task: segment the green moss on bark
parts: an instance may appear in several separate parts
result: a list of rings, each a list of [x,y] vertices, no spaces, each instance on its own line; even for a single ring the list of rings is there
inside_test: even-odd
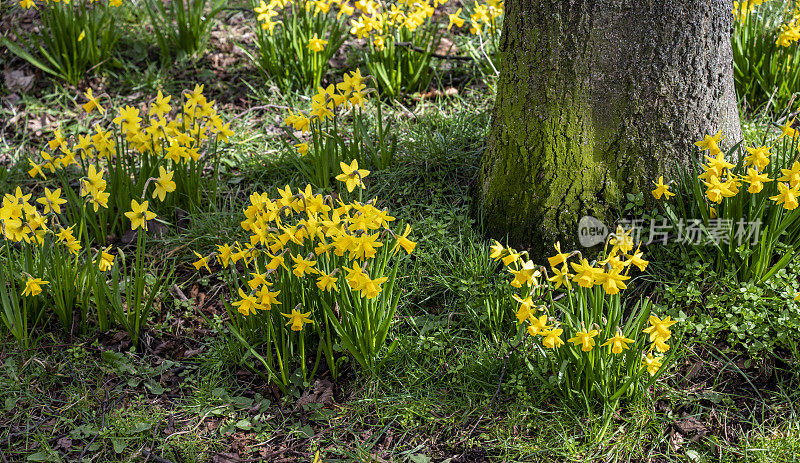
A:
[[[486,214],[484,218],[490,232],[496,235],[507,233],[509,241],[539,247],[539,243],[561,240],[571,246],[570,238],[578,238],[574,227],[582,215],[590,214],[604,221],[608,221],[607,213],[610,206],[616,206],[623,197],[624,189],[632,184],[627,180],[641,178],[641,172],[635,172],[629,160],[637,158],[641,154],[628,149],[624,154],[619,151],[619,136],[615,131],[596,123],[590,105],[580,102],[580,98],[573,98],[573,102],[551,103],[549,113],[556,115],[540,120],[527,114],[519,104],[512,104],[498,110],[496,116],[507,122],[495,128],[493,149],[484,161],[484,202]]]
[[[658,0],[650,3],[631,0],[574,1],[552,0],[520,0],[508,3],[501,46],[501,69],[489,146],[483,162],[478,194],[489,234],[542,252],[558,239],[571,248],[577,240],[577,221],[584,215],[594,215],[609,226],[626,192],[649,191],[651,181],[662,174],[668,175],[697,154],[691,142],[704,134],[723,130],[730,141],[741,139],[730,67],[730,15],[723,2],[708,3],[704,0]]]

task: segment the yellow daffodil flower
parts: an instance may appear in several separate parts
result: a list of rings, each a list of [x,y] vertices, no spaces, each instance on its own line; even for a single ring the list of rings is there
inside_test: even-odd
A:
[[[676,194],[670,191],[669,190],[669,186],[663,183],[663,176],[660,176],[658,182],[654,182],[656,188],[653,190],[651,192],[655,199],[661,199],[662,194],[667,201],[670,197]]]
[[[68,202],[60,196],[61,192],[60,188],[50,191],[49,188],[45,188],[44,193],[44,197],[37,199],[37,202],[44,205],[44,214],[47,214],[51,212],[57,214],[61,214],[61,205],[62,205]]]
[[[143,201],[140,203],[133,199],[131,201],[131,212],[125,212],[125,216],[130,220],[132,230],[135,230],[140,227],[145,230],[147,230],[147,222],[154,219],[156,216],[155,212],[148,211],[148,201]]]
[[[290,314],[280,314],[289,319],[286,325],[291,325],[291,331],[302,331],[304,324],[313,323],[313,322],[310,318],[311,312],[303,313],[299,311],[296,308],[292,310]]]
[[[152,198],[158,197],[159,201],[164,201],[167,193],[174,192],[176,189],[176,183],[172,179],[175,172],[167,172],[163,166],[159,166],[159,177],[155,179],[154,183],[155,187],[152,194]]]
[[[29,277],[26,282],[25,287],[22,293],[22,296],[36,296],[42,292],[41,286],[49,283],[49,281],[46,281],[39,278],[35,278]]]
[[[358,170],[358,161],[354,159],[350,165],[340,161],[340,167],[343,173],[336,176],[336,180],[345,182],[348,192],[352,192],[355,187],[359,186],[363,189],[366,188],[362,180],[371,173],[367,170]]]
[[[621,352],[629,348],[628,344],[635,342],[633,339],[626,338],[618,328],[617,333],[614,337],[610,338],[604,343],[600,347],[610,346],[611,352],[615,354],[623,353]]]
[[[93,96],[91,88],[88,88],[84,95],[88,100],[82,107],[86,113],[90,113],[95,108],[101,113],[105,113],[105,108],[100,104],[96,97]]]
[[[594,346],[595,346],[596,342],[593,338],[599,335],[599,330],[593,329],[589,331],[584,330],[576,333],[575,337],[568,339],[568,342],[572,343],[576,346],[580,345],[583,352],[588,352],[592,351]]]

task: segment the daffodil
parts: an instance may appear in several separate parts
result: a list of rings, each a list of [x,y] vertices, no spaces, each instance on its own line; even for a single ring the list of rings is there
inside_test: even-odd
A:
[[[648,353],[643,359],[642,368],[647,370],[647,371],[651,376],[655,376],[662,366],[663,362],[663,357],[653,357],[652,353]]]
[[[36,296],[42,292],[41,286],[49,283],[49,281],[46,281],[39,278],[35,278],[29,277],[26,282],[25,287],[22,293],[22,296]]]
[[[50,191],[49,188],[45,188],[44,193],[44,197],[37,199],[37,202],[44,205],[44,213],[46,214],[52,212],[56,214],[61,214],[61,205],[67,203],[67,201],[60,197],[61,192],[60,188]]]
[[[208,265],[208,257],[202,255],[195,251],[193,251],[194,255],[199,259],[191,264],[195,267],[195,269],[199,271],[201,268],[205,268],[210,274],[212,272],[211,271]]]
[[[230,262],[233,251],[231,247],[227,244],[223,244],[221,245],[217,245],[217,262],[223,266],[223,268],[227,268]]]
[[[302,256],[296,256],[292,255],[291,257],[295,263],[293,269],[292,273],[299,278],[303,277],[307,273],[314,273],[315,269],[312,268],[316,265],[316,261],[304,259]]]
[[[80,192],[81,196],[92,195],[105,190],[107,184],[102,175],[102,171],[97,170],[94,165],[90,165],[88,169],[87,174],[81,182],[82,187]]]
[[[536,279],[540,276],[540,272],[536,267],[533,261],[525,261],[518,270],[508,269],[515,276],[510,285],[520,289],[523,285],[534,286],[537,284]]]
[[[259,298],[260,303],[258,307],[263,310],[271,310],[272,305],[280,305],[281,303],[277,298],[281,291],[271,291],[269,285],[263,285],[258,291],[256,296]]]
[[[596,342],[593,338],[599,334],[599,330],[593,329],[589,331],[584,330],[577,332],[573,338],[568,339],[568,342],[572,343],[577,346],[580,345],[583,352],[588,352],[592,350],[596,343]]]
[[[655,199],[661,199],[662,195],[663,195],[665,199],[668,199],[676,194],[670,191],[669,190],[669,185],[663,183],[663,176],[660,176],[658,182],[654,182],[656,188],[653,190],[651,192]]]
[[[297,150],[300,155],[300,156],[304,156],[308,154],[309,150],[309,144],[307,143],[298,143],[300,144],[295,144],[294,146]]]
[[[561,269],[554,267],[551,270],[553,275],[547,280],[555,284],[553,290],[557,289],[563,285],[569,290],[573,289],[572,288],[570,279],[573,277],[568,270],[567,263],[565,262]]]
[[[155,115],[161,117],[167,114],[171,111],[171,107],[169,103],[171,99],[171,95],[164,96],[159,88],[156,100],[152,102],[149,110],[149,115],[151,116]]]
[[[719,178],[715,176],[710,177],[708,182],[702,182],[707,186],[706,195],[710,201],[717,203],[721,203],[723,198],[736,196],[735,194],[729,187],[727,183],[720,182]]]
[[[796,117],[784,125],[779,127],[782,133],[779,138],[787,137],[793,138],[797,138],[797,131],[793,127]]]
[[[363,189],[366,188],[362,180],[371,173],[367,170],[359,170],[357,160],[354,159],[350,165],[340,161],[340,167],[343,173],[336,176],[336,180],[345,182],[348,192],[352,192],[355,187],[359,186]]]
[[[782,176],[777,179],[778,181],[783,182],[789,182],[791,188],[795,189],[800,183],[800,162],[794,161],[790,169],[781,169]]]
[[[464,19],[460,17],[463,8],[458,8],[455,13],[448,15],[449,23],[447,29],[450,30],[454,25],[459,28],[463,26],[465,21]]]
[[[749,184],[748,192],[754,194],[761,192],[764,186],[764,182],[769,182],[773,181],[764,173],[759,173],[759,171],[754,168],[749,168],[746,176],[742,177],[743,180]]]
[[[665,317],[663,320],[654,315],[650,315],[648,319],[650,326],[644,329],[643,332],[649,335],[650,342],[654,342],[658,337],[663,341],[668,340],[671,336],[671,331],[668,329],[678,321],[672,320],[670,316]]]
[[[405,250],[407,254],[411,254],[416,247],[416,243],[408,239],[408,237],[411,231],[411,226],[407,223],[403,234],[399,235],[395,235],[396,243],[392,250],[392,254],[396,254],[401,247]]]
[[[175,172],[167,172],[163,166],[159,166],[159,177],[155,179],[154,183],[155,187],[152,195],[152,199],[158,197],[160,201],[164,201],[167,193],[174,192],[176,188],[176,183],[172,179]]]
[[[95,212],[101,207],[108,208],[108,201],[110,197],[110,193],[102,191],[100,191],[93,194],[89,196],[89,201],[92,205]]]
[[[302,331],[304,324],[313,323],[313,322],[310,318],[311,312],[303,313],[299,311],[296,308],[292,310],[290,314],[280,314],[289,319],[286,325],[291,325],[291,331]]]
[[[321,275],[318,279],[316,283],[317,287],[321,290],[326,291],[339,291],[336,283],[338,279],[332,274],[321,273]]]
[[[716,154],[719,150],[718,144],[723,137],[722,137],[721,131],[716,134],[712,136],[710,135],[705,135],[703,140],[695,142],[695,145],[701,149],[710,151],[712,154]]]
[[[512,297],[521,304],[520,305],[516,313],[516,316],[518,320],[518,324],[521,324],[527,320],[533,317],[533,311],[531,310],[534,304],[531,297],[521,298],[517,295],[515,293]]]
[[[561,338],[561,334],[563,333],[563,329],[555,328],[542,333],[541,333],[543,337],[542,341],[542,345],[547,348],[554,349],[564,344],[564,342]]]
[[[577,282],[581,287],[588,288],[592,287],[595,283],[595,282],[602,272],[602,270],[595,268],[589,264],[587,259],[583,258],[579,264],[573,263],[571,265],[576,274],[573,278],[573,281]]]
[[[499,260],[503,256],[505,249],[501,243],[494,239],[494,244],[490,248],[490,257],[494,260]]]
[[[388,277],[382,277],[374,279],[369,279],[371,278],[367,277],[363,279],[363,283],[361,289],[360,288],[361,295],[367,299],[372,299],[378,296],[382,290],[381,286],[384,282],[388,280]]]
[[[131,199],[131,212],[125,212],[125,216],[130,220],[132,230],[135,230],[140,227],[145,230],[147,230],[147,222],[154,219],[156,216],[155,212],[148,211],[148,201],[143,201],[139,204],[135,199]]]
[[[232,303],[242,315],[247,316],[251,313],[255,313],[258,305],[258,300],[253,296],[247,294],[239,287],[238,292],[241,299]]]
[[[538,317],[532,316],[530,319],[530,323],[527,329],[528,334],[532,336],[540,335],[547,331],[551,327],[547,326],[548,316],[544,314]]]
[[[778,204],[782,204],[786,210],[795,210],[798,206],[798,196],[800,196],[800,185],[794,188],[790,188],[784,183],[778,183],[779,194],[768,198]]]
[[[509,248],[507,248],[508,255],[507,255],[501,259],[504,265],[508,266],[513,263],[520,259],[520,253],[519,253],[513,249]]]
[[[139,124],[142,120],[139,116],[139,109],[131,106],[127,106],[122,109],[117,117],[113,119],[113,123],[120,125],[123,131],[128,132],[134,130],[138,130]]]
[[[88,88],[84,95],[88,100],[82,107],[86,113],[90,113],[95,108],[101,113],[105,113],[105,108],[101,105],[95,96],[93,96],[91,88]]]
[[[557,253],[556,255],[548,258],[549,265],[553,268],[562,263],[566,263],[570,253],[563,253],[560,248],[560,242],[555,242],[554,247]]]
[[[610,346],[611,352],[615,354],[622,353],[623,350],[629,349],[628,344],[635,342],[633,339],[626,338],[618,328],[616,335],[609,339],[601,345],[601,347]]]
[[[103,272],[110,270],[113,266],[115,256],[107,252],[110,248],[110,246],[101,250],[97,260],[94,262],[98,265],[98,269]]]
[[[637,249],[627,262],[626,264],[635,266],[642,272],[644,272],[650,262],[645,260],[642,258],[643,254],[637,247]]]
[[[323,51],[328,42],[327,40],[321,39],[315,34],[309,41],[306,47],[307,48],[315,52],[319,52]]]
[[[753,166],[756,170],[761,171],[769,164],[770,148],[765,146],[754,148],[746,146],[746,150],[751,154],[744,158],[745,166]]]
[[[612,270],[611,272],[598,274],[598,280],[601,281],[605,292],[610,295],[618,294],[621,289],[626,289],[627,287],[624,281],[630,278],[629,276],[621,275],[618,270]]]
[[[632,234],[633,229],[626,231],[624,229],[621,225],[618,225],[614,233],[610,235],[608,243],[612,245],[612,249],[611,254],[615,254],[619,251],[626,253],[633,249],[634,244]]]
[[[663,353],[669,351],[670,347],[666,342],[665,340],[659,337],[657,337],[652,343],[648,350],[651,351],[655,349],[659,352]]]
[[[35,178],[38,175],[42,177],[43,179],[47,179],[46,175],[43,173],[42,169],[43,165],[37,164],[31,159],[29,159],[30,170],[26,171],[31,178]]]

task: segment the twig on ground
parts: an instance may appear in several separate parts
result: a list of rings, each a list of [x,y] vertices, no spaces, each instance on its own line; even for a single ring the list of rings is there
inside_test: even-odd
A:
[[[509,358],[516,352],[519,347],[527,338],[524,337],[518,341],[503,358],[503,363],[497,387],[489,403],[467,434],[459,443],[460,444],[466,441],[471,435],[480,423],[488,410],[492,409],[496,398],[500,392],[505,373],[506,373],[507,365]]]
[[[147,450],[142,449],[142,453],[143,455],[145,451],[149,454],[145,456],[145,463],[149,461],[150,457],[155,446],[156,435],[164,418],[163,416],[162,416],[157,423],[154,429],[152,438],[150,448]]]
[[[159,463],[173,463],[173,462],[157,455],[156,455],[145,449],[142,449],[141,454],[146,457],[145,458],[145,462],[149,461],[151,459],[156,462]]]
[[[171,288],[173,295],[183,302],[188,301],[188,299],[181,289],[179,288],[177,284],[173,284]]]
[[[105,425],[105,418],[109,403],[110,397],[109,390],[105,389],[106,398],[100,406],[101,424],[97,432],[90,441],[84,448],[77,460],[78,463],[80,463],[88,450],[93,444],[97,438],[101,433],[104,429]],[[114,400],[114,404],[112,408],[116,408],[116,405],[127,395],[127,391],[118,398]],[[107,386],[108,382],[103,386]]]

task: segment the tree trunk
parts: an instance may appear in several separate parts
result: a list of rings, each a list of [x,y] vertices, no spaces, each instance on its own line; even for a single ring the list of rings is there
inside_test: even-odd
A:
[[[653,181],[663,174],[668,181],[677,169],[699,154],[693,143],[707,133],[722,131],[729,146],[741,139],[732,70],[732,5],[730,0],[507,0],[501,47],[502,59],[489,146],[482,165],[479,193],[489,234],[541,251],[557,239],[574,246],[577,239],[577,221],[584,215],[592,215],[610,226],[614,209],[624,201],[624,193],[642,191],[648,195]]]

